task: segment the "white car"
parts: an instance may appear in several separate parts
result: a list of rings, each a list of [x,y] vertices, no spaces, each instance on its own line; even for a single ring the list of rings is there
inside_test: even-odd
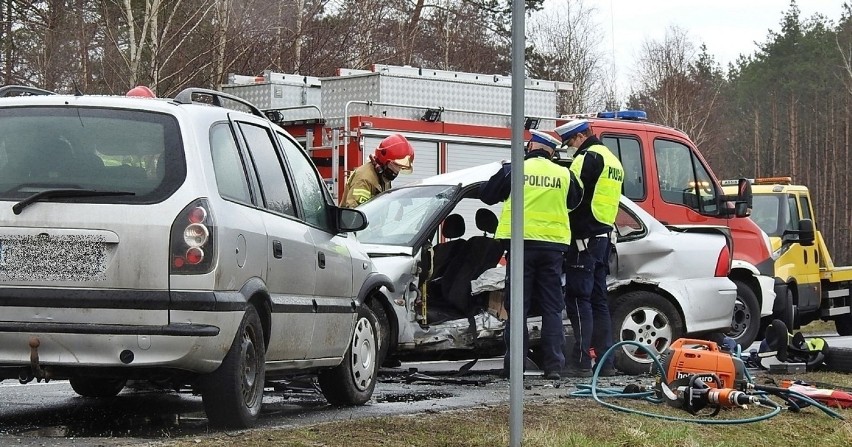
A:
[[[394,283],[394,292],[381,289],[393,313],[386,313],[392,330],[383,334],[389,355],[402,359],[478,358],[501,354],[505,349],[503,333],[506,323],[502,309],[503,245],[493,238],[501,205],[489,207],[479,200],[479,187],[500,168],[500,163],[493,163],[431,177],[412,185],[390,190],[357,208],[367,216],[369,226],[355,234],[373,260],[375,268]],[[609,297],[615,340],[636,340],[662,353],[675,339],[687,334],[693,336],[730,329],[737,288],[726,276],[730,267],[730,241],[725,228],[701,226],[689,227],[666,227],[628,199],[622,197],[617,223],[618,239],[613,271],[608,280]],[[616,367],[627,373],[647,372],[652,361],[634,347],[626,347],[616,356]],[[532,318],[528,321],[532,343],[539,338],[540,318]],[[483,292],[471,295],[472,287]],[[566,318],[566,334],[571,326]]]

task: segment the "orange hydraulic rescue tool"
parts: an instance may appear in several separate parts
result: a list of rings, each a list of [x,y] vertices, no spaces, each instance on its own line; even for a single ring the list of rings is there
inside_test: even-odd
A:
[[[693,339],[677,339],[661,357],[661,363],[664,369],[658,381],[658,391],[670,406],[683,409],[693,414],[707,407],[714,408],[713,416],[723,407],[739,407],[749,404],[756,404],[760,401],[757,396],[750,395],[735,388],[746,389],[748,385],[742,360],[728,353],[721,351],[716,343],[710,341]]]

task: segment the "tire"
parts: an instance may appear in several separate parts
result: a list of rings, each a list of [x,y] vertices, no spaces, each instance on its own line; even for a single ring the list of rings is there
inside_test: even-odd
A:
[[[655,351],[659,355],[668,349],[672,342],[683,335],[684,329],[682,318],[673,304],[667,299],[659,294],[647,291],[633,291],[616,298],[612,304],[612,312],[613,342],[636,341]],[[654,360],[636,346],[624,346],[615,353],[615,367],[626,374],[637,375],[650,372]]]
[[[835,324],[836,330],[840,336],[847,336],[852,335],[852,314],[847,313],[840,315],[835,318]]]
[[[68,379],[72,388],[78,395],[90,398],[109,398],[118,395],[125,387],[127,380],[120,378],[119,379],[95,377],[76,376]]]
[[[247,428],[253,425],[260,412],[265,382],[265,343],[261,321],[256,309],[250,305],[247,309],[230,349],[217,370],[202,377],[200,381],[202,400],[211,426],[229,428]]]
[[[371,300],[368,305],[375,316],[376,320],[374,327],[376,332],[376,336],[378,345],[378,352],[377,357],[378,365],[383,365],[390,351],[390,347],[392,343],[391,337],[392,333],[387,315],[382,305],[377,300]]]
[[[825,366],[825,370],[837,372],[849,373],[852,372],[852,348],[834,347],[829,346],[825,352],[826,357],[824,362]]]
[[[350,343],[343,360],[338,366],[320,373],[318,379],[321,391],[331,405],[360,405],[369,401],[375,388],[378,363],[377,317],[369,307],[363,305],[358,307],[357,317]]]
[[[791,332],[796,329],[796,317],[793,302],[793,293],[789,285],[788,285],[785,296],[781,298],[783,302],[778,304],[777,308],[778,310],[773,317],[782,321]],[[776,295],[776,300],[779,299]]]
[[[736,341],[745,351],[756,339],[760,330],[761,321],[760,316],[760,306],[754,293],[746,283],[738,280],[733,280],[737,287],[737,296],[734,307],[731,330],[727,331],[726,335]]]

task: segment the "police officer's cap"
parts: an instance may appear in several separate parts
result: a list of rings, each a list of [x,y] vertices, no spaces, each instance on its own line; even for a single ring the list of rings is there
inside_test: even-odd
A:
[[[531,135],[530,142],[539,143],[545,145],[554,150],[562,143],[548,133],[536,130],[530,130]]]
[[[589,121],[585,119],[576,119],[557,127],[554,130],[561,138],[563,142],[564,142],[573,136],[588,129],[589,127]]]

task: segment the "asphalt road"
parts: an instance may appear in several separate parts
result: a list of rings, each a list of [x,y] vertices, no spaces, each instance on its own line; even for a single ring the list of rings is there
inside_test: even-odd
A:
[[[152,442],[209,433],[200,397],[187,392],[180,393],[152,388],[145,384],[127,387],[118,397],[110,399],[88,399],[77,396],[66,381],[23,385],[8,380],[0,383],[0,445],[41,446],[99,445],[104,446],[144,445]],[[283,427],[377,416],[431,412],[509,402],[509,383],[497,374],[502,365],[502,358],[479,361],[467,374],[460,376],[456,374],[464,362],[405,363],[400,368],[383,368],[372,401],[363,407],[336,408],[328,405],[310,380],[281,382],[267,389],[258,427]],[[526,398],[532,399],[565,395],[574,388],[575,380],[566,378],[558,382],[544,380],[539,373],[528,373],[525,378]],[[609,380],[614,384],[633,382],[634,378],[620,377]],[[587,383],[589,379],[575,379],[581,383]]]
[[[21,385],[13,381],[0,381],[0,445],[41,446],[99,445],[105,446],[143,445],[169,439],[201,435],[210,432],[200,397],[190,393],[156,389],[146,384],[132,384],[113,399],[88,399],[77,396],[66,381]],[[257,427],[284,427],[377,416],[422,413],[505,403],[509,401],[509,382],[498,375],[502,365],[502,358],[479,361],[466,375],[456,374],[465,362],[437,362],[405,363],[397,368],[383,368],[372,401],[363,407],[336,408],[328,405],[312,381],[307,379],[278,383],[266,390],[263,411]],[[567,395],[579,383],[589,383],[588,379],[565,378],[557,382],[545,380],[537,373],[527,373],[525,380],[525,399],[535,399]],[[621,376],[602,381],[601,386],[622,386],[637,381],[649,385],[652,379]],[[852,346],[852,337],[827,336],[829,344]]]

